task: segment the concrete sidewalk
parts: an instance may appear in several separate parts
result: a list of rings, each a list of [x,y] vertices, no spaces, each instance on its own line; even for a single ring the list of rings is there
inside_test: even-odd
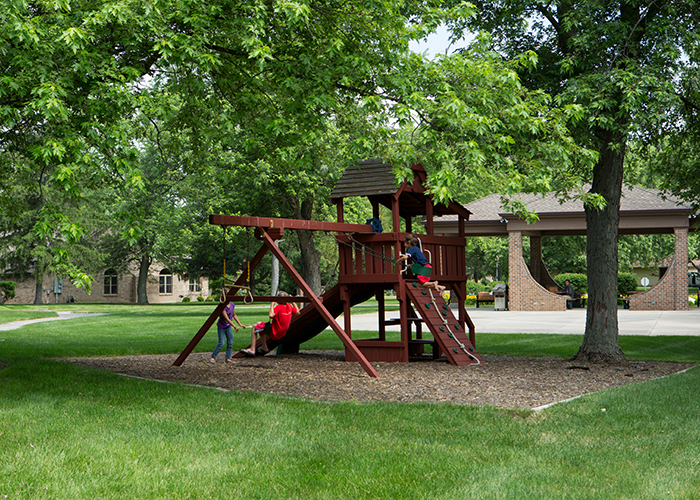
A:
[[[583,308],[554,312],[531,312],[495,311],[490,308],[468,308],[467,311],[475,326],[477,333],[525,333],[570,334],[584,335],[587,309]],[[692,308],[688,311],[633,311],[625,309],[618,309],[619,335],[684,336],[700,335],[700,308]],[[378,330],[378,318],[376,313],[352,315],[352,328],[358,330]],[[398,317],[398,311],[390,311],[385,314],[387,318]],[[399,330],[399,326],[389,326],[386,331]],[[338,323],[343,324],[341,317]]]
[[[9,322],[9,323],[0,324],[0,331],[5,331],[14,330],[26,325],[44,322],[62,320],[90,316],[98,316],[106,314],[104,313],[81,313],[61,312],[57,312],[58,316],[54,317],[42,318]]]

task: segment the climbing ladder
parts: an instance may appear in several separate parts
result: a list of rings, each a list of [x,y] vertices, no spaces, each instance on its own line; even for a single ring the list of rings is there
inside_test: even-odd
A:
[[[464,366],[475,363],[480,364],[482,360],[470,341],[464,327],[459,322],[442,296],[434,290],[419,287],[417,282],[408,282],[406,288],[406,292],[415,309],[423,319],[425,324],[432,334],[436,342],[451,364],[459,366]]]

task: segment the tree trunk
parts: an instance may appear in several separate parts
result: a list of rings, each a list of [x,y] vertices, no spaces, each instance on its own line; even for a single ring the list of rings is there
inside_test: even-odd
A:
[[[34,305],[43,305],[43,272],[39,272],[38,268],[37,268],[35,288],[35,292]]]
[[[321,265],[321,254],[315,247],[313,235],[313,231],[301,230],[296,231],[299,240],[302,262],[302,276],[311,289],[316,295],[320,294],[322,285],[320,263]],[[313,200],[305,200],[299,204],[298,199],[290,199],[290,204],[296,219],[311,220],[313,213]]]
[[[574,359],[584,361],[620,362],[626,360],[618,341],[617,293],[619,212],[620,204],[625,143],[622,132],[604,131],[599,136],[602,142],[599,160],[594,168],[591,192],[602,195],[606,201],[606,206],[600,210],[586,206],[587,233],[588,293],[586,328],[582,345]]]
[[[311,289],[316,295],[320,295],[322,286],[320,269],[321,265],[321,253],[316,249],[312,231],[302,230],[297,231],[299,240],[302,258],[302,276]]]
[[[151,260],[150,255],[146,253],[141,258],[140,262],[138,282],[137,289],[137,300],[138,304],[148,304],[147,287],[148,276],[149,270],[151,264]]]
[[[279,280],[280,276],[279,269],[279,260],[272,254],[271,269],[271,296],[278,296],[279,286]],[[276,246],[279,247],[279,242],[282,240],[278,240],[274,242]]]

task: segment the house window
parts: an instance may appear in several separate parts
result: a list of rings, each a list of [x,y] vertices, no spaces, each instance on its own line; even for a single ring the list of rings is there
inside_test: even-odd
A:
[[[190,278],[189,283],[189,291],[192,292],[199,292],[201,291],[201,287],[199,278]]]
[[[168,268],[161,270],[159,277],[159,293],[164,294],[172,294],[172,274]]]
[[[114,269],[110,269],[104,272],[104,295],[117,295],[118,291],[118,277],[116,272]]]

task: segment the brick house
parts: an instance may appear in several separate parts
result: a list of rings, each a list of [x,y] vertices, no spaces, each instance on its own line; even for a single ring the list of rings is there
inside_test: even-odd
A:
[[[137,303],[138,268],[130,269],[120,274],[113,269],[106,269],[96,276],[89,296],[83,288],[76,288],[68,279],[60,279],[48,274],[44,276],[42,295],[44,304],[79,302],[104,303]],[[166,267],[159,263],[155,263],[150,266],[147,288],[148,303],[166,303],[181,302],[185,296],[196,301],[198,296],[206,297],[209,293],[209,285],[208,278],[188,278],[174,274]],[[8,300],[5,304],[33,304],[35,297],[36,279],[31,278],[17,283],[15,298]]]
[[[586,219],[582,201],[569,201],[561,204],[554,194],[550,193],[545,196],[524,194],[519,197],[526,204],[528,209],[537,212],[540,221],[530,224],[513,214],[503,211],[499,194],[492,194],[464,206],[473,214],[463,225],[466,236],[501,236],[509,238],[509,309],[520,311],[539,311],[566,310],[566,297],[549,291],[555,284],[542,258],[542,236],[586,235]],[[672,197],[662,197],[659,190],[627,186],[623,188],[620,211],[619,234],[675,234],[675,253],[662,279],[647,291],[633,295],[630,299],[630,309],[643,310],[688,310],[687,292],[688,232],[695,229],[698,219],[690,205]],[[447,216],[434,220],[435,234],[452,235],[458,233],[457,222],[454,217]],[[523,257],[523,237],[530,237],[529,264]]]

